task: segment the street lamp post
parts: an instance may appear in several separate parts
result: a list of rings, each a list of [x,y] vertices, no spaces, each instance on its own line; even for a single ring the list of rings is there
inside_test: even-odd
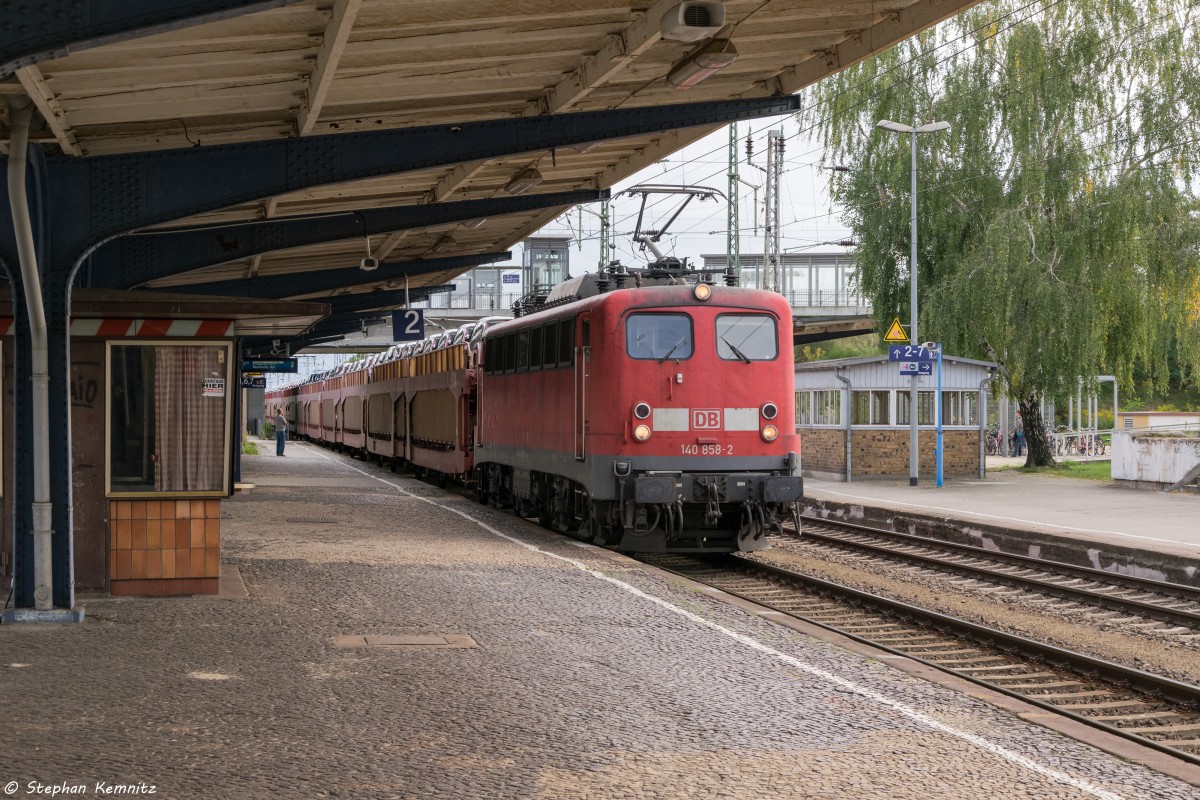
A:
[[[918,279],[917,258],[917,134],[947,130],[951,127],[947,122],[937,121],[918,126],[910,126],[889,120],[880,120],[876,126],[897,133],[909,133],[911,142],[911,228],[910,283],[910,343],[915,348],[918,344],[917,321],[918,317],[917,290]],[[910,486],[917,486],[919,470],[918,463],[918,375],[915,373],[910,376],[911,385],[910,390]]]

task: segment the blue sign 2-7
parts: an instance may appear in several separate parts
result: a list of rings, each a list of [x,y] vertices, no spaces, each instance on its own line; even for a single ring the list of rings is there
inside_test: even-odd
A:
[[[392,312],[393,341],[397,342],[404,341],[417,341],[425,339],[423,313],[423,309],[403,309]]]
[[[903,344],[905,345],[891,345],[888,349],[889,361],[901,361],[932,362],[936,360],[936,350],[919,345]]]

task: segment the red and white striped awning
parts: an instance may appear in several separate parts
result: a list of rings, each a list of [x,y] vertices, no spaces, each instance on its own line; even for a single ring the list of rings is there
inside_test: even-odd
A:
[[[70,332],[72,337],[122,338],[126,337],[147,338],[165,338],[170,337],[199,338],[229,337],[235,335],[235,320],[162,319],[92,318],[92,319],[71,319]],[[14,318],[3,317],[0,321],[0,336],[12,335]]]

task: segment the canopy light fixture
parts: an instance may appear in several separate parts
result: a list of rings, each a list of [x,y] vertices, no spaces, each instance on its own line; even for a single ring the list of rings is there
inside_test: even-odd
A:
[[[476,218],[474,219],[467,220],[460,223],[461,227],[469,229],[475,229],[481,227],[487,220],[487,218]]]
[[[684,58],[673,66],[667,76],[667,81],[679,90],[691,88],[711,75],[737,60],[738,53],[730,39],[714,39]]]
[[[452,248],[456,243],[452,236],[445,234],[437,240],[431,248],[432,253],[442,253]]]
[[[510,181],[505,185],[505,191],[515,195],[522,194],[537,186],[542,182],[543,178],[540,172],[534,168],[526,168],[516,173]]]
[[[568,146],[568,149],[580,154],[586,154],[599,147],[601,142],[597,141],[592,141],[590,142],[584,142]]]

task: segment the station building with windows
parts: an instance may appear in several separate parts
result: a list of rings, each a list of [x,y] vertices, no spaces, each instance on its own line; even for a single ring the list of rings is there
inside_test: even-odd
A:
[[[899,364],[881,356],[800,363],[796,365],[796,425],[802,441],[802,471],[806,477],[846,481],[870,479],[906,478],[909,473],[911,378],[900,374]],[[989,383],[996,367],[993,363],[945,355],[942,361],[943,476],[948,477],[983,477],[985,467],[984,456]],[[936,420],[937,372],[919,377],[917,406],[919,470],[922,475],[936,474]]]

